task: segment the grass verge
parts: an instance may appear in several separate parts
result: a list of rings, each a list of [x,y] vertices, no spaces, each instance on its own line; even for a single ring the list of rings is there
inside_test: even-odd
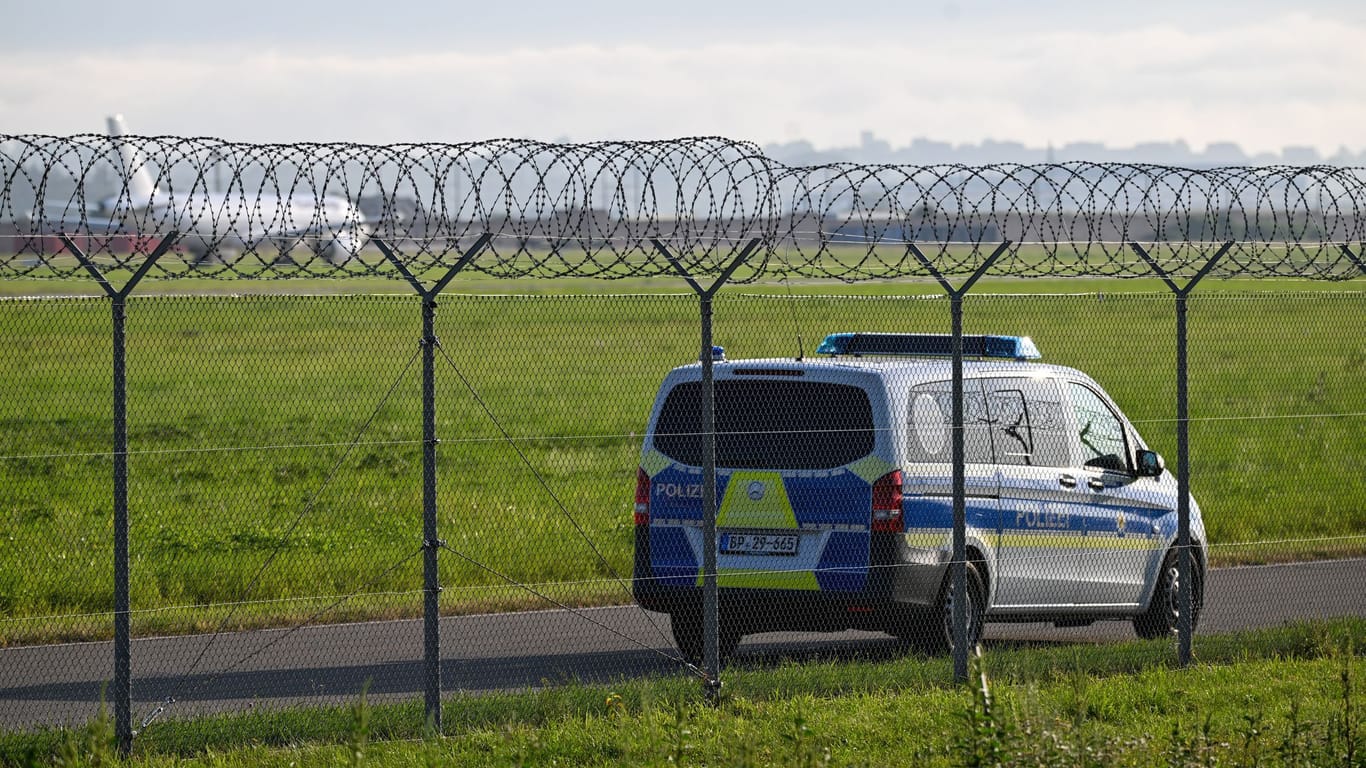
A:
[[[948,659],[915,657],[847,662],[765,662],[731,669],[718,707],[702,705],[698,683],[681,677],[628,681],[609,686],[564,686],[535,693],[450,699],[445,705],[446,738],[438,740],[425,735],[420,704],[341,707],[271,712],[158,723],[138,738],[134,765],[413,765],[417,764],[522,765],[1215,765],[1361,765],[1363,713],[1361,686],[1366,620],[1355,619],[1201,638],[1194,668],[1177,669],[1168,643],[993,649],[981,664],[988,689],[951,685]],[[107,720],[82,731],[0,735],[0,761],[11,766],[73,758],[73,764],[97,764],[109,754]]]

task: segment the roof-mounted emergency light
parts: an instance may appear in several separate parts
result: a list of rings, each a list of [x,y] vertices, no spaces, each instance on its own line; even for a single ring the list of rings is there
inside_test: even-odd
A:
[[[947,334],[844,333],[834,333],[827,336],[818,347],[817,354],[863,356],[948,357],[952,355],[952,336]],[[964,356],[1021,360],[1038,359],[1042,356],[1030,337],[985,335],[964,335],[962,339]]]

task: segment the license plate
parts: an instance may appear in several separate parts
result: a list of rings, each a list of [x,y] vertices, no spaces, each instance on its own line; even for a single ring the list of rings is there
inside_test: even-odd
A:
[[[796,555],[798,551],[799,535],[793,534],[726,533],[720,536],[720,551],[724,554],[779,555]]]

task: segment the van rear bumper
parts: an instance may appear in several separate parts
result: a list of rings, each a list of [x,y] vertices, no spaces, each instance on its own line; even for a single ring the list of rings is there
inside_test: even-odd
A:
[[[902,534],[875,532],[870,537],[870,566],[863,591],[817,591],[719,587],[718,596],[724,621],[746,633],[769,631],[834,631],[848,628],[882,629],[905,615],[907,610],[936,604],[948,569],[949,554],[940,550],[908,547]],[[656,580],[650,565],[648,531],[637,527],[633,587],[634,598],[646,609],[676,615],[701,616],[702,587],[666,585]]]

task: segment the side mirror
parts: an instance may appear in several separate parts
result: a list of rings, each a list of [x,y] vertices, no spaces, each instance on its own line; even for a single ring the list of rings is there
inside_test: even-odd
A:
[[[1139,450],[1137,453],[1137,474],[1142,477],[1159,477],[1165,471],[1165,464],[1163,459],[1160,454],[1150,450]]]

